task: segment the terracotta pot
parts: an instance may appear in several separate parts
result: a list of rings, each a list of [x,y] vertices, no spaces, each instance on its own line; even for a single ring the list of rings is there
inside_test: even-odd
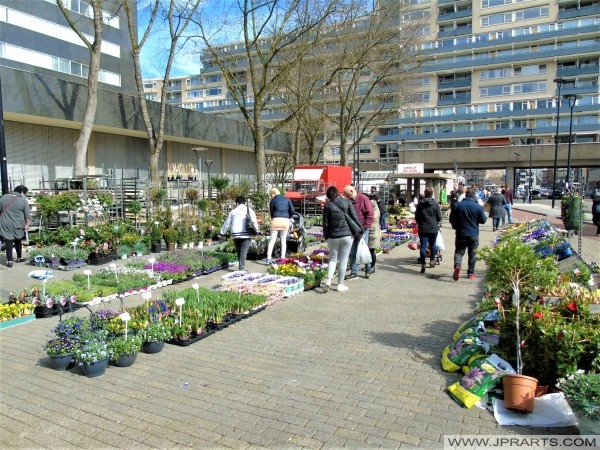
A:
[[[504,393],[504,404],[507,409],[516,410],[522,412],[533,412],[534,406],[535,393],[538,380],[528,376],[513,374],[507,374],[502,377]]]

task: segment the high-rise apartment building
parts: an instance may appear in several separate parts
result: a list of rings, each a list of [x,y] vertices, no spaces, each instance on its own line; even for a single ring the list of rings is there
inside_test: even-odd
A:
[[[415,162],[429,150],[436,150],[436,155],[449,155],[439,159],[436,168],[452,168],[452,155],[460,153],[462,161],[480,150],[504,149],[493,166],[506,168],[504,161],[516,158],[507,147],[533,144],[546,150],[545,156],[553,153],[558,118],[558,139],[562,149],[569,140],[570,129],[573,142],[587,155],[597,155],[585,160],[600,165],[600,93],[600,3],[595,0],[381,0],[379,4],[397,4],[403,8],[400,22],[419,21],[423,24],[421,42],[412,49],[416,58],[427,58],[422,71],[415,78],[397,118],[373,130],[361,140],[359,156],[363,169],[376,169],[383,163],[391,164],[400,162]],[[169,89],[169,101],[185,107],[239,119],[239,113],[217,68],[206,62],[202,75],[171,79]],[[339,160],[339,146],[334,140],[323,154],[325,163]],[[275,105],[264,118],[278,119],[280,105]],[[156,80],[148,80],[148,96],[157,93]],[[545,168],[552,165],[551,157],[543,156]],[[485,162],[479,162],[479,168],[485,168]],[[565,158],[560,156],[562,166]]]

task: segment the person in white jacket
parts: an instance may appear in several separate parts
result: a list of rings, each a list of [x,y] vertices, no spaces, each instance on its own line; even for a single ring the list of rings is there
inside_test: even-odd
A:
[[[256,216],[254,210],[246,206],[246,199],[242,196],[236,197],[236,207],[228,215],[220,231],[219,235],[224,235],[229,231],[233,240],[236,250],[240,270],[245,270],[245,264],[249,247],[251,242],[251,237],[247,230],[246,221],[248,214],[257,231],[259,229]]]

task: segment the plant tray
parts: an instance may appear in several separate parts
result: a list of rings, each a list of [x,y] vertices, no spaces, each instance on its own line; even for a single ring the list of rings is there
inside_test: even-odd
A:
[[[217,331],[215,330],[206,330],[208,331],[203,331],[201,334],[187,340],[182,340],[173,338],[166,342],[173,345],[175,345],[185,347],[190,345],[203,339],[215,333]]]
[[[23,316],[15,319],[7,320],[9,321],[0,322],[0,330],[18,325],[32,321],[36,319],[36,316],[33,314],[29,314],[31,315]]]
[[[68,271],[79,269],[86,266],[88,264],[84,263],[77,263],[79,264],[59,265],[58,268],[59,270]]]

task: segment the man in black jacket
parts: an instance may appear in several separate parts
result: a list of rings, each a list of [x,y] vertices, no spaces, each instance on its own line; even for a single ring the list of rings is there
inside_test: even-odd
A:
[[[467,189],[465,198],[460,202],[455,203],[450,214],[449,220],[453,228],[456,232],[455,239],[454,267],[453,278],[456,282],[459,279],[463,255],[468,249],[468,268],[467,277],[470,279],[475,279],[476,251],[479,245],[479,225],[486,223],[487,217],[483,208],[478,202],[474,188]]]

